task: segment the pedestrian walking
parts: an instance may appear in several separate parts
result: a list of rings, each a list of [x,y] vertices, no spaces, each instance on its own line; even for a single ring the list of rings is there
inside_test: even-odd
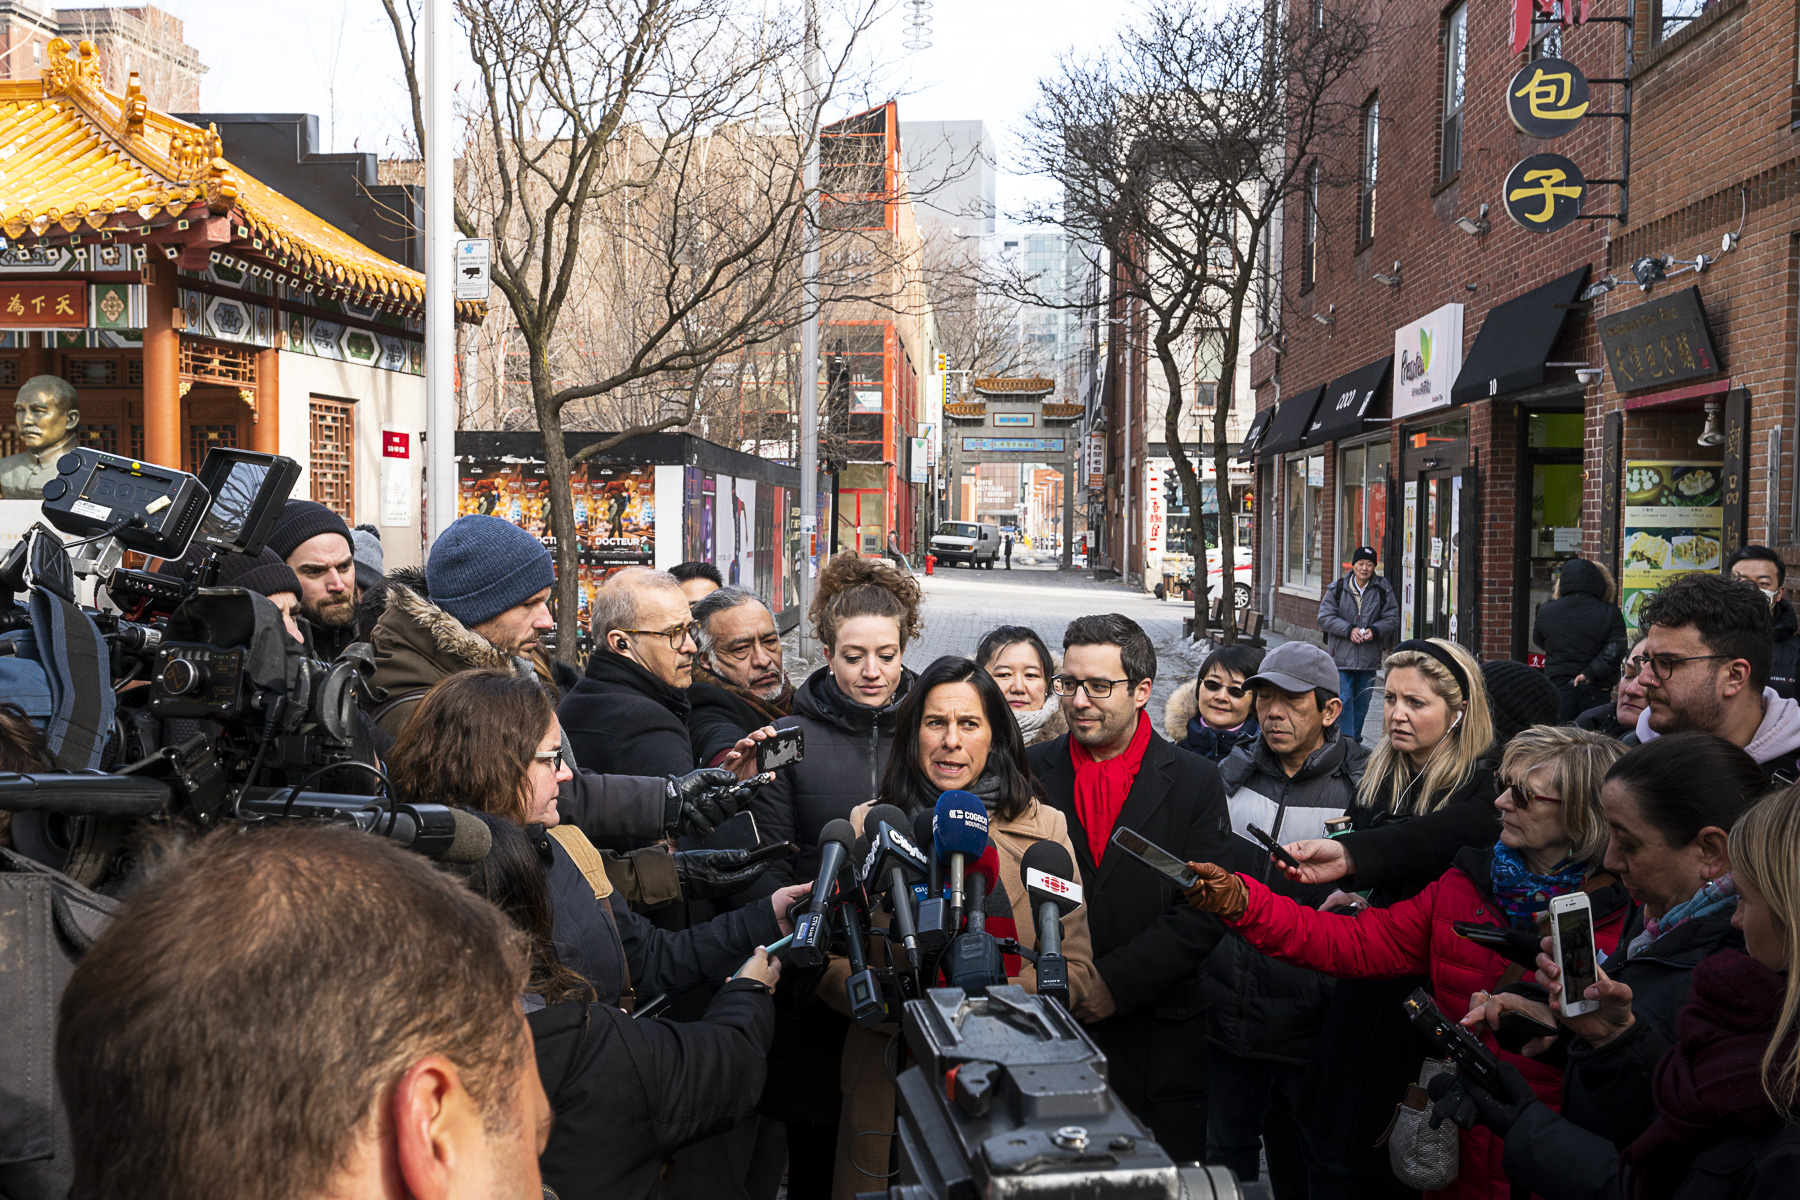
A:
[[[1012,534],[1007,534],[1004,540],[1003,552],[1006,571],[1011,569],[1011,559],[1013,550],[1014,540]]]
[[[1599,565],[1579,558],[1566,561],[1559,572],[1554,598],[1538,610],[1532,641],[1546,652],[1546,673],[1561,695],[1560,722],[1570,722],[1586,710],[1605,702],[1618,674],[1628,644],[1624,618],[1616,602],[1611,576]]]
[[[1339,672],[1339,694],[1343,709],[1342,727],[1352,738],[1361,739],[1380,663],[1398,636],[1400,608],[1391,584],[1376,572],[1377,556],[1375,549],[1364,546],[1353,551],[1350,570],[1327,590],[1320,603],[1317,623]]]

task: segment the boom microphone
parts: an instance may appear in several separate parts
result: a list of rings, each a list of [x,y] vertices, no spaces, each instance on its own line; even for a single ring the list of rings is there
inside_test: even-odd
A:
[[[795,922],[791,949],[802,967],[822,966],[827,958],[830,941],[829,912],[837,897],[839,878],[849,860],[857,836],[849,820],[837,819],[825,824],[820,837],[820,863],[807,910]]]
[[[904,946],[909,967],[916,971],[921,965],[918,929],[915,919],[912,883],[926,876],[927,866],[924,856],[900,830],[907,825],[905,814],[896,806],[883,804],[871,809],[865,819],[865,828],[869,830],[870,847],[863,861],[862,876],[871,890],[886,890],[894,918],[894,927]]]
[[[1038,995],[1060,1000],[1066,1008],[1069,1003],[1067,963],[1061,952],[1062,919],[1082,904],[1082,888],[1074,879],[1075,869],[1071,856],[1065,848],[1053,841],[1039,841],[1027,849],[1021,860],[1021,869],[1026,889],[1034,911],[1039,946],[1035,968]]]
[[[936,857],[949,866],[950,907],[948,924],[952,932],[960,927],[964,902],[964,874],[968,862],[979,856],[988,845],[989,818],[983,801],[972,793],[958,789],[941,793],[934,811],[933,838]]]

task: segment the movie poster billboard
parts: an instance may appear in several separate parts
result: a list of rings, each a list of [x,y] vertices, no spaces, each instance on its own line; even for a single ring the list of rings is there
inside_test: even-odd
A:
[[[1621,604],[1628,627],[1636,629],[1638,615],[1646,596],[1675,575],[1694,570],[1719,571],[1721,564],[1723,518],[1721,463],[1714,461],[1627,460],[1624,465],[1623,548],[1621,582]]]
[[[588,467],[589,513],[586,540],[594,564],[605,569],[636,565],[653,565],[655,541],[655,470],[653,466],[620,466],[589,463]]]

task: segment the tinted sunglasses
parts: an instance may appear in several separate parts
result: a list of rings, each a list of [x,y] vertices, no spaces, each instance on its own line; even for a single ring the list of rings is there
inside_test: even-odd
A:
[[[1214,679],[1208,678],[1200,681],[1200,686],[1213,693],[1223,690],[1229,694],[1233,699],[1242,698],[1249,694],[1251,690],[1248,686],[1223,684]]]

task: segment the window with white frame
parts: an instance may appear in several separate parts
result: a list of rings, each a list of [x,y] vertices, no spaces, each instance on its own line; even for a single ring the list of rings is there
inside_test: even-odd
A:
[[[1324,455],[1317,452],[1292,456],[1285,461],[1283,494],[1285,531],[1284,580],[1290,586],[1317,587],[1321,585],[1324,548],[1323,533]]]
[[[1459,172],[1462,160],[1462,113],[1464,98],[1467,46],[1467,3],[1456,5],[1447,16],[1444,31],[1445,69],[1442,102],[1443,113],[1441,151],[1440,179],[1448,180]]]

